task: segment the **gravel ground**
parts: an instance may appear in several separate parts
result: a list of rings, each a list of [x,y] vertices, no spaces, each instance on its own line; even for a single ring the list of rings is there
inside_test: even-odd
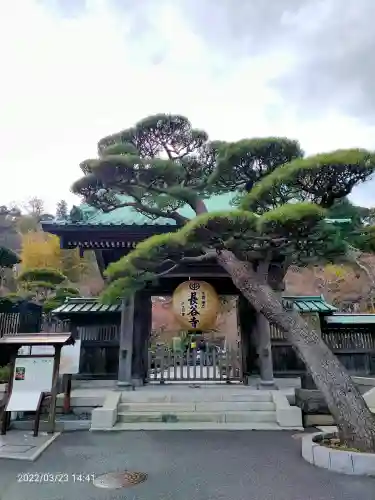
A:
[[[152,431],[146,432],[97,433],[77,432],[64,434],[34,463],[17,462],[4,459],[0,460],[0,500],[89,500],[311,500],[375,500],[375,479],[346,476],[319,469],[304,462],[300,455],[301,442],[288,432],[234,431]],[[98,489],[89,481],[77,481],[81,472],[97,476],[106,472],[126,470],[146,472],[148,476],[147,481],[139,485],[119,490]],[[18,480],[35,477],[32,473],[66,474],[67,482],[58,484],[50,482],[38,484]]]

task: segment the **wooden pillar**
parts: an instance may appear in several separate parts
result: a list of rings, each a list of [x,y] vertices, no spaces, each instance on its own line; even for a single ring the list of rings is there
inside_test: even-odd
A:
[[[261,378],[260,385],[265,388],[275,388],[272,353],[271,334],[270,324],[266,317],[260,313],[256,313],[256,328],[257,348],[259,364],[260,378]],[[282,259],[280,262],[272,262],[269,269],[268,278],[268,284],[277,294],[281,301],[282,297],[282,293],[285,287],[284,280],[284,276],[285,272]]]
[[[138,291],[136,294],[122,303],[119,358],[118,383],[119,386],[139,386],[144,384],[147,378],[148,362],[148,346],[151,329],[152,305],[150,295]]]
[[[59,379],[59,370],[61,354],[62,345],[55,345],[55,353],[53,367],[52,385],[51,394],[51,399],[49,415],[49,433],[54,433],[55,429],[56,409]]]
[[[242,356],[242,368],[243,378],[245,385],[248,381],[248,377],[255,373],[257,370],[257,361],[256,344],[254,335],[256,331],[255,315],[255,311],[246,299],[240,294],[238,301],[238,313],[240,328],[240,332]]]
[[[72,374],[66,374],[62,376],[63,382],[64,397],[63,404],[63,412],[66,414],[70,412],[71,410],[71,402],[72,380]],[[71,333],[74,340],[78,340],[78,330],[76,325],[72,325],[71,328]],[[79,366],[81,361],[82,360],[79,360]],[[81,352],[80,355],[81,357]],[[80,372],[80,367],[79,370]]]
[[[9,416],[6,410],[6,405],[8,404],[11,393],[12,392],[14,376],[15,365],[18,352],[19,349],[18,346],[11,346],[10,363],[9,362],[10,371],[9,376],[6,393],[4,396],[4,406],[1,410],[1,435],[5,435],[7,430],[8,424],[8,420]]]
[[[140,386],[144,384],[147,378],[148,362],[148,347],[151,328],[152,307],[151,298],[149,294],[138,292],[135,297],[134,319],[133,340],[132,378],[132,384],[135,386]]]
[[[118,381],[118,385],[121,387],[128,386],[132,386],[132,369],[133,347],[134,314],[135,298],[133,296],[127,299],[123,299],[122,303],[121,316],[119,352]]]
[[[266,317],[262,313],[257,313],[257,320],[256,324],[258,341],[257,344],[257,348],[258,354],[260,375],[261,381],[260,380],[261,386],[267,387],[274,386],[273,367],[271,339],[270,325]]]

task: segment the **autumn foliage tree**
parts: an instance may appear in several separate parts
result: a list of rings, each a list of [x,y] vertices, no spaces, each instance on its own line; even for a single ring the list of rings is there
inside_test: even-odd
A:
[[[311,372],[316,385],[321,390],[336,421],[342,441],[363,451],[375,451],[375,420],[348,374],[318,334],[309,328],[299,314],[285,309],[277,292],[290,265],[304,265],[318,260],[327,262],[340,255],[344,259],[347,254],[345,242],[335,239],[334,229],[325,222],[328,209],[339,199],[347,196],[355,185],[368,179],[375,170],[375,154],[361,149],[341,150],[305,158],[298,142],[284,138],[247,139],[233,143],[210,140],[204,131],[194,129],[185,117],[177,115],[157,115],[146,118],[131,128],[101,140],[98,145],[98,158],[82,161],[83,177],[74,184],[73,191],[83,197],[87,203],[106,211],[128,206],[154,220],[161,217],[174,220],[177,231],[153,237],[138,244],[134,251],[109,267],[107,273],[109,283],[103,299],[111,302],[142,288],[146,283],[170,272],[182,263],[209,260],[216,262],[225,269],[238,289],[254,308],[280,329],[295,348]],[[237,193],[238,208],[208,214],[205,200],[214,194],[230,192]],[[187,205],[197,215],[190,220],[181,214],[180,208]]]
[[[75,283],[79,282],[88,267],[87,259],[81,259],[79,255],[78,249],[65,250],[60,248],[60,242],[57,236],[40,231],[32,231],[22,235],[22,246],[21,257],[23,270],[38,268],[51,268],[59,270],[66,275],[70,281]]]
[[[22,270],[38,268],[49,268],[60,269],[61,267],[60,243],[57,237],[53,235],[47,234],[41,231],[32,231],[22,235],[22,248],[21,252]]]

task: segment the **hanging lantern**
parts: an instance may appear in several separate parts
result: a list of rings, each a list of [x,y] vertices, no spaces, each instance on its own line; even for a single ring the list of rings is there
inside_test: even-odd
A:
[[[173,311],[179,323],[184,329],[193,331],[213,329],[215,326],[220,306],[219,298],[214,288],[209,283],[202,281],[196,281],[190,280],[180,284],[176,289],[172,298],[172,305]]]

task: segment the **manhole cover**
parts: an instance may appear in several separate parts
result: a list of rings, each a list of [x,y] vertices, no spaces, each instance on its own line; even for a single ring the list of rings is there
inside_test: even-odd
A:
[[[94,486],[101,488],[113,489],[117,489],[129,487],[139,484],[145,481],[148,477],[146,473],[140,472],[136,472],[125,471],[121,472],[113,472],[101,475],[96,478],[93,482]]]

